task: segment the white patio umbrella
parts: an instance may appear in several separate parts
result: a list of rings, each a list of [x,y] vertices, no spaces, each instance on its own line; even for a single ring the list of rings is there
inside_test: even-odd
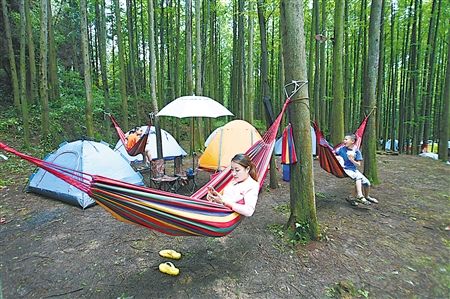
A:
[[[218,102],[208,97],[200,96],[194,96],[186,96],[180,97],[171,102],[161,109],[157,115],[158,116],[171,116],[180,118],[191,117],[207,117],[216,118],[222,116],[233,115],[228,109]]]
[[[208,97],[192,95],[193,96],[184,96],[177,98],[168,104],[160,110],[157,116],[171,116],[179,118],[192,117],[207,117],[216,118],[220,116],[234,116],[228,109],[218,102]],[[194,136],[194,128],[192,126],[192,133]],[[193,135],[191,140],[195,140]]]

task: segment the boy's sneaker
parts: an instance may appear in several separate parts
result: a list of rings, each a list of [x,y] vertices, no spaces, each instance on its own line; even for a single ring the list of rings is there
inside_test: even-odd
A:
[[[370,202],[364,197],[360,197],[356,199],[358,200],[356,201],[358,201],[364,204],[365,205],[370,205]]]
[[[378,200],[375,198],[368,196],[367,195],[366,199],[371,202],[375,204],[378,204]]]
[[[346,201],[352,205],[353,206],[358,206],[358,204],[355,199],[351,198],[353,197],[348,197],[347,196]]]

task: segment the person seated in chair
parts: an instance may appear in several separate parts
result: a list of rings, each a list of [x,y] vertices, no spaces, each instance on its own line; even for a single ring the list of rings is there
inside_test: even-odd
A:
[[[337,155],[337,159],[343,167],[346,174],[355,181],[356,188],[356,192],[357,200],[363,204],[378,203],[378,200],[374,198],[369,196],[370,187],[370,183],[368,179],[356,168],[361,165],[361,161],[363,160],[361,152],[357,149],[355,145],[356,141],[356,136],[353,134],[348,134],[344,137],[343,142],[344,146],[341,147],[335,154]],[[353,199],[349,202],[353,205],[358,205]]]
[[[259,189],[258,177],[255,165],[247,155],[243,154],[236,154],[231,161],[231,170],[233,177],[232,181],[224,188],[222,193],[218,192],[211,187],[208,189],[207,200],[225,205],[234,211],[244,216],[252,216],[254,212],[258,197]]]

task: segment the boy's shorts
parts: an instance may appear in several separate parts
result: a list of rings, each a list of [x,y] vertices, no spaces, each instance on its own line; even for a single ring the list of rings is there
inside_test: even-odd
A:
[[[362,185],[366,186],[370,186],[370,183],[368,179],[358,170],[356,170],[344,169],[345,173],[351,178],[355,181],[360,180],[362,181]]]

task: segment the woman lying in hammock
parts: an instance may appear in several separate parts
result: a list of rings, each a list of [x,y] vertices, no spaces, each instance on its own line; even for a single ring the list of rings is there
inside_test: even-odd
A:
[[[259,188],[258,178],[255,164],[251,160],[246,154],[236,154],[231,161],[231,171],[234,179],[225,187],[222,194],[218,192],[211,187],[208,189],[207,200],[223,204],[238,213],[244,216],[252,216],[255,210],[256,203],[258,198]]]

